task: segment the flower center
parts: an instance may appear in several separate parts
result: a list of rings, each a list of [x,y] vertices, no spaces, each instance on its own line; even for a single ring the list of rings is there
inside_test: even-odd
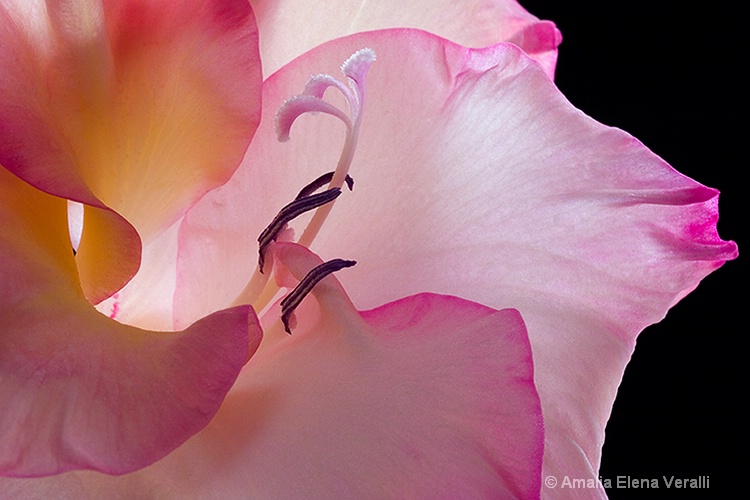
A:
[[[304,213],[316,210],[297,242],[306,247],[310,246],[321,229],[345,183],[352,191],[353,180],[348,173],[355,151],[365,103],[365,81],[367,72],[375,57],[373,49],[366,48],[356,52],[345,61],[340,68],[348,80],[348,85],[328,74],[319,74],[311,77],[300,94],[287,99],[280,107],[276,116],[277,135],[280,141],[289,141],[291,127],[297,118],[306,113],[319,112],[331,115],[341,120],[346,126],[345,141],[335,170],[322,175],[303,188],[294,200],[281,209],[278,214],[258,238],[259,248],[258,267],[245,288],[235,300],[233,304],[252,304],[259,313],[278,295],[279,287],[269,280],[269,267],[268,246],[281,235],[290,221]],[[294,309],[322,278],[335,271],[353,265],[353,261],[335,259],[312,270],[282,302],[282,318],[286,331],[290,332],[289,319]],[[342,94],[348,105],[348,113],[322,99],[325,91],[332,87]],[[314,193],[327,184],[327,189],[319,194]]]

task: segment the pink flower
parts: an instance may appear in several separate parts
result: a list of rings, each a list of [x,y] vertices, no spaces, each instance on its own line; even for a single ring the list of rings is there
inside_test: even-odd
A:
[[[119,323],[97,312],[92,306],[120,289],[139,269],[142,248],[146,264],[156,244],[199,198],[228,179],[238,165],[259,120],[260,105],[256,95],[261,83],[256,25],[250,8],[242,2],[148,2],[4,1],[0,10],[0,166],[1,230],[0,333],[0,472],[8,476],[37,476],[87,467],[111,473],[130,472],[162,457],[209,423],[247,358],[259,345],[261,333],[255,316],[246,305],[212,315],[171,336]],[[71,250],[66,199],[86,204],[83,231]],[[106,313],[115,319],[117,309]]]
[[[717,192],[682,176],[627,134],[592,121],[566,102],[550,81],[559,36],[553,25],[535,20],[513,2],[499,2],[484,13],[510,22],[474,32],[462,16],[440,9],[409,23],[482,48],[470,49],[424,31],[391,28],[327,40],[347,33],[333,22],[317,33],[296,27],[317,14],[350,20],[346,2],[336,14],[283,2],[252,2],[259,19],[261,59],[266,70],[280,68],[263,82],[261,120],[257,128],[257,58],[252,14],[243,1],[202,0],[168,8],[166,2],[122,0],[97,11],[93,2],[50,2],[48,23],[38,2],[27,12],[19,2],[2,4],[2,53],[0,172],[2,240],[0,430],[4,475],[37,476],[78,468],[108,472],[79,471],[46,478],[4,480],[0,485],[4,495],[191,496],[245,497],[316,496],[421,497],[461,494],[482,497],[539,497],[544,475],[596,478],[605,422],[637,334],[738,251],[716,235]],[[290,223],[312,251],[288,241],[288,231],[267,247],[263,276],[257,272],[257,236],[302,186],[339,164],[333,183],[341,184],[349,164],[357,186],[339,197],[316,237],[303,231],[309,218]],[[355,258],[358,265],[322,280],[297,308],[293,335],[284,334],[273,280],[290,289],[322,259]],[[317,85],[331,85],[324,98],[342,110],[343,128],[314,91],[282,109],[319,109],[322,115],[280,115],[278,123],[291,140],[278,143],[275,111],[318,73]],[[75,259],[70,251],[65,198],[84,203],[83,232]],[[378,62],[355,58],[345,69],[352,87],[341,86],[338,64],[363,46],[375,50]],[[394,22],[365,12],[354,16],[354,30],[390,27]],[[184,334],[151,333],[118,323],[93,310],[83,294],[105,314],[143,329],[186,329]],[[238,169],[239,157],[256,131]]]

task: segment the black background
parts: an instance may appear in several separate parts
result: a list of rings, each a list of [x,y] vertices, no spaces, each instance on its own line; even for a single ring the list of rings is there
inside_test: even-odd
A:
[[[732,467],[746,461],[745,438],[747,418],[739,408],[748,393],[745,384],[747,327],[740,317],[740,306],[748,307],[746,291],[739,283],[748,276],[743,251],[748,251],[741,212],[748,197],[744,176],[750,168],[745,154],[748,136],[746,100],[739,90],[748,87],[742,70],[749,65],[742,33],[750,30],[742,27],[739,14],[710,3],[630,0],[626,2],[597,1],[519,0],[523,6],[539,18],[553,21],[563,33],[555,81],[560,89],[575,106],[601,122],[627,130],[682,173],[721,191],[719,232],[724,239],[736,241],[740,248],[741,259],[729,262],[703,281],[697,289],[669,312],[666,319],[643,332],[624,376],[607,430],[600,475],[605,478],[620,476],[645,478],[709,476],[710,490],[686,492],[651,491],[647,496],[665,498],[669,492],[683,498],[719,498],[721,491],[736,486],[741,492],[745,476],[732,476]],[[646,490],[609,490],[610,498],[641,498]]]

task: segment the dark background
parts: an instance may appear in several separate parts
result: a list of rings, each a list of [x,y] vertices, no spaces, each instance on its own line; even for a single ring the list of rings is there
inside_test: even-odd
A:
[[[748,366],[746,344],[747,325],[740,319],[740,307],[748,308],[747,296],[739,281],[747,279],[745,221],[741,219],[748,193],[744,177],[749,169],[746,153],[748,136],[746,97],[739,90],[748,87],[742,69],[748,66],[746,32],[739,14],[722,8],[721,2],[693,4],[689,2],[631,0],[627,2],[566,0],[519,0],[522,5],[538,18],[554,21],[563,34],[555,83],[574,105],[601,122],[627,130],[682,173],[721,191],[719,232],[723,238],[739,243],[741,258],[724,265],[670,311],[666,319],[643,332],[624,377],[607,430],[600,475],[605,478],[627,475],[636,478],[687,477],[710,476],[710,490],[677,493],[680,498],[720,498],[720,491],[736,486],[741,490],[746,476],[732,477],[732,467],[746,463],[746,417],[739,407],[748,394],[745,374]],[[644,490],[607,490],[611,498],[639,498],[648,492]],[[665,498],[668,492],[661,489],[645,496]]]

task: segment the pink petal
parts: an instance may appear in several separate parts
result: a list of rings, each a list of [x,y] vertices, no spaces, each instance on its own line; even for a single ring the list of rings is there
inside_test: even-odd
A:
[[[557,47],[563,38],[552,22],[542,21],[530,14],[514,0],[475,0],[458,2],[450,0],[425,0],[405,2],[396,0],[382,0],[374,3],[357,0],[340,0],[336,2],[322,2],[310,0],[251,0],[259,25],[264,73],[269,75],[299,55],[327,41],[354,33],[387,28],[418,28],[468,47],[484,47],[506,41],[514,43],[543,64],[549,75],[553,75],[557,57]]]
[[[15,476],[47,475],[77,468],[88,468],[119,474],[141,468],[161,458],[205,426],[215,413],[249,355],[258,347],[262,333],[252,311],[246,306],[219,312],[178,333],[151,332],[122,325],[98,313],[85,298],[79,284],[68,232],[66,201],[40,192],[0,167],[0,380],[0,474]]]
[[[66,476],[35,483],[15,481],[16,493],[46,486],[76,494],[143,496],[251,498],[439,498],[459,492],[471,498],[535,498],[539,496],[543,433],[539,402],[534,385],[531,353],[523,322],[515,310],[498,311],[454,297],[423,293],[358,314],[335,278],[329,277],[320,282],[299,313],[299,326],[290,337],[276,325],[266,332],[282,340],[252,358],[219,413],[207,428],[170,456],[142,471],[119,479],[79,473],[79,484],[67,484]],[[296,244],[279,244],[276,255],[298,279],[321,260]]]
[[[142,252],[141,267],[133,279],[113,295],[96,305],[100,312],[122,323],[152,330],[170,331],[175,329],[173,318],[173,301],[176,283],[177,241],[177,230],[181,222],[179,221],[145,243]]]
[[[24,4],[16,2],[0,6],[0,38],[3,42],[0,64],[3,82],[0,98],[0,164],[42,191],[88,204],[78,256],[84,290],[93,303],[102,300],[129,280],[138,268],[141,248],[135,229],[146,241],[171,225],[204,193],[226,181],[237,166],[259,121],[260,64],[257,49],[257,32],[252,12],[244,0],[203,0],[195,2],[125,1],[31,0]]]
[[[300,58],[267,80],[263,97],[269,113],[303,86],[309,74],[335,71],[338,63],[360,47],[371,47],[379,54],[368,75],[367,107],[351,173],[356,179],[355,192],[342,194],[313,248],[327,258],[344,256],[360,263],[339,277],[360,309],[425,291],[460,296],[495,308],[514,307],[521,312],[529,330],[547,431],[545,473],[596,478],[606,419],[638,332],[662,318],[669,307],[694,288],[703,277],[737,255],[736,246],[716,235],[717,192],[682,176],[627,133],[600,125],[573,108],[559,93],[541,68],[512,45],[500,45],[482,50],[465,49],[421,32],[397,30],[357,35],[328,43]],[[306,116],[295,123],[290,142],[275,143],[272,119],[262,123],[242,167],[230,183],[205,198],[185,219],[180,247],[183,324],[191,320],[190,310],[201,315],[227,304],[241,290],[255,265],[255,237],[301,186],[336,164],[344,129],[332,120]],[[195,299],[194,282],[212,291],[203,302]],[[212,249],[189,243],[195,239],[218,242]],[[213,277],[197,272],[202,268],[212,269]]]

